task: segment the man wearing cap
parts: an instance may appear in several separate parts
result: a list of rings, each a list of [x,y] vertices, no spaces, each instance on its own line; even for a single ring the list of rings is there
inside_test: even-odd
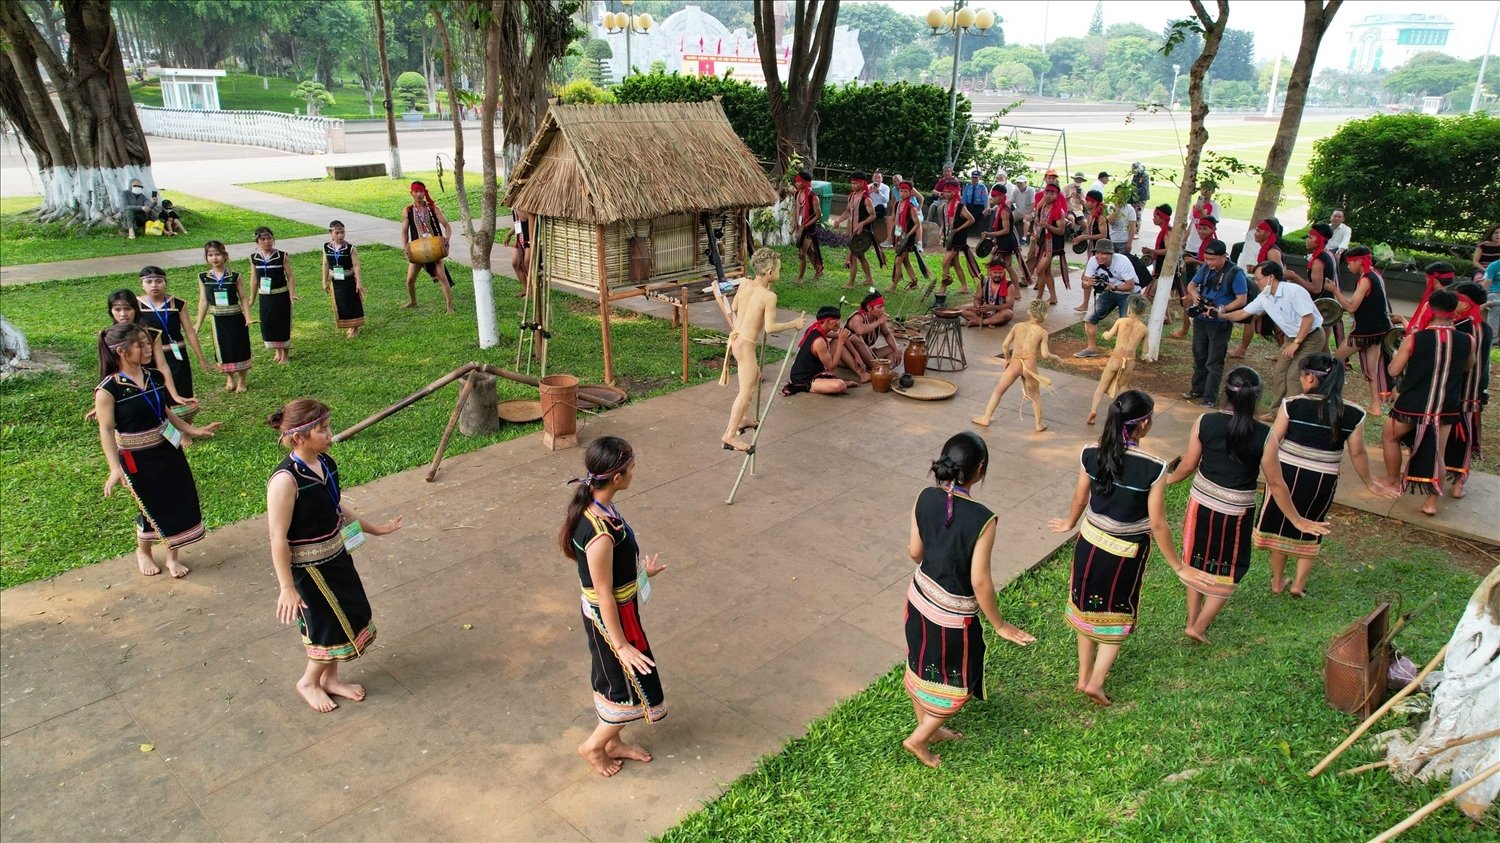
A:
[[[963,185],[961,189],[961,202],[969,211],[972,218],[977,221],[982,217],[988,201],[989,188],[981,179],[981,170],[975,169],[970,174],[969,182]]]
[[[1010,201],[1017,221],[1021,228],[1017,233],[1019,245],[1024,245],[1028,242],[1031,235],[1030,230],[1030,216],[1035,204],[1036,190],[1029,185],[1027,176],[1023,174],[1016,177],[1015,186],[1010,195]]]
[[[1087,180],[1082,172],[1078,172],[1073,175],[1069,184],[1063,186],[1062,194],[1066,200],[1068,213],[1076,219],[1082,216],[1086,211],[1086,201],[1083,189],[1083,183]]]
[[[1108,195],[1110,191],[1108,187],[1109,182],[1112,177],[1107,171],[1101,171],[1098,175],[1097,179],[1090,189],[1100,192],[1103,195]]]
[[[1282,347],[1267,383],[1267,393],[1272,408],[1279,407],[1283,398],[1300,392],[1300,378],[1303,361],[1314,354],[1327,351],[1322,317],[1308,292],[1298,284],[1285,282],[1283,265],[1270,260],[1260,263],[1255,269],[1257,282],[1260,287],[1259,295],[1240,309],[1227,312],[1217,312],[1211,309],[1210,313],[1234,322],[1243,321],[1261,313],[1269,317],[1288,339]],[[1275,409],[1260,416],[1265,421],[1275,420]]]
[[[1217,406],[1217,398],[1232,327],[1225,315],[1245,307],[1249,283],[1243,270],[1228,261],[1226,244],[1214,238],[1203,246],[1203,262],[1186,289],[1186,304],[1191,309],[1200,304],[1210,309],[1193,315],[1193,373],[1190,389],[1182,395],[1187,400],[1199,400],[1206,406]]]
[[[832,371],[846,358],[847,332],[841,330],[839,323],[840,313],[838,306],[828,305],[818,309],[815,322],[809,326],[799,342],[787,384],[782,387],[782,395],[810,392],[820,394],[842,394],[857,383],[845,381]]]
[[[1086,347],[1073,355],[1078,358],[1089,358],[1099,356],[1100,352],[1096,345],[1097,323],[1114,310],[1123,318],[1131,294],[1140,292],[1141,283],[1133,264],[1126,255],[1116,253],[1110,239],[1098,241],[1094,253],[1086,264],[1082,281],[1085,290],[1099,287],[1094,294],[1094,307],[1085,318]]]
[[[151,200],[146,194],[142,180],[133,177],[127,190],[123,191],[121,201],[122,217],[129,239],[136,239],[136,229],[140,228],[144,232],[145,221],[158,219],[158,215]]]

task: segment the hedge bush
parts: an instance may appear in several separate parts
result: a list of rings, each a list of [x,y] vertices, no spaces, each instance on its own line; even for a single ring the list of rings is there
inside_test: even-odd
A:
[[[1474,244],[1500,219],[1500,122],[1485,115],[1442,117],[1399,113],[1346,122],[1333,135],[1315,142],[1313,156],[1301,182],[1310,204],[1309,219],[1324,219],[1336,208],[1343,208],[1352,227],[1362,242],[1385,242],[1397,247],[1433,248],[1445,244]]]
[[[904,83],[827,86],[819,106],[818,166],[837,169],[900,172],[922,184],[939,174],[947,143],[948,93],[934,85]],[[612,90],[620,103],[705,101],[719,95],[732,126],[756,155],[767,160],[775,159],[775,135],[766,89],[727,77],[699,77],[656,72],[631,76]],[[960,94],[957,115],[960,134],[973,113],[968,99]],[[975,139],[972,130],[955,157],[962,163],[975,157]]]
[[[1415,249],[1400,248],[1397,254],[1397,261],[1377,262],[1377,268],[1383,270],[1406,270],[1409,264],[1415,265],[1416,271],[1423,271],[1428,264],[1438,261],[1446,261],[1453,266],[1457,277],[1463,279],[1470,278],[1479,269],[1466,257],[1471,255],[1472,244],[1466,244],[1463,250],[1465,257],[1459,257],[1453,253],[1439,253]],[[1284,234],[1278,242],[1284,254],[1299,257],[1307,255],[1310,251],[1307,241],[1308,228],[1304,227]],[[1371,246],[1384,241],[1395,249],[1399,247],[1387,241],[1373,240],[1359,236],[1361,232],[1356,229],[1351,244]]]

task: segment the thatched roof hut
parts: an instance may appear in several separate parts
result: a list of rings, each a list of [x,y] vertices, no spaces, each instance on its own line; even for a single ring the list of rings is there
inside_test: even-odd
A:
[[[701,283],[717,277],[708,255],[710,231],[717,240],[724,270],[729,277],[741,275],[747,262],[748,211],[774,204],[778,198],[753,154],[735,132],[717,99],[709,102],[609,105],[552,105],[507,182],[502,203],[531,216],[542,279],[599,293],[603,323],[606,381],[613,380],[608,321],[608,301]],[[678,312],[686,321],[686,294],[681,294]]]

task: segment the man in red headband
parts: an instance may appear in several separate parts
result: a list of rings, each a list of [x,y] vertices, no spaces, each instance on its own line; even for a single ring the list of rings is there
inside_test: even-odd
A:
[[[869,191],[869,181],[865,173],[857,171],[850,178],[851,187],[845,212],[831,221],[834,225],[848,224],[850,262],[850,277],[844,288],[853,288],[859,268],[863,268],[866,286],[873,285],[873,279],[865,253],[873,247],[881,267],[885,267],[885,259],[878,242],[874,227],[877,218],[872,198]]]
[[[837,306],[828,305],[820,308],[814,323],[808,327],[800,341],[792,363],[788,383],[782,387],[782,395],[791,395],[802,392],[821,394],[842,394],[858,383],[845,381],[834,373],[834,369],[847,359],[847,333],[841,330],[839,324],[840,312]]]
[[[1252,267],[1271,261],[1284,266],[1283,255],[1278,243],[1282,228],[1277,218],[1272,217],[1261,221],[1250,231],[1258,248],[1257,255]],[[1242,331],[1241,341],[1238,347],[1227,354],[1228,358],[1241,359],[1245,357],[1255,335],[1262,334],[1274,338],[1280,334],[1273,324],[1269,324],[1262,316],[1258,315],[1248,320]],[[1248,290],[1249,301],[1254,301],[1259,294],[1260,288],[1253,273],[1246,273],[1250,275]]]
[[[945,186],[946,201],[941,210],[945,250],[941,266],[941,292],[945,295],[951,283],[950,273],[954,262],[961,254],[965,256],[972,273],[977,279],[979,271],[968,245],[968,235],[975,221],[969,210],[961,201],[959,183],[953,182]],[[960,294],[966,294],[968,289],[964,274],[959,272]]]
[[[1037,205],[1037,215],[1036,240],[1041,243],[1040,252],[1031,274],[1036,286],[1037,299],[1047,293],[1049,306],[1058,304],[1056,288],[1051,272],[1051,263],[1054,256],[1058,258],[1061,268],[1061,274],[1065,288],[1071,288],[1067,261],[1065,234],[1069,219],[1060,188],[1050,183],[1041,195]]]
[[[420,271],[426,271],[440,286],[448,315],[454,313],[451,291],[451,282],[442,259],[433,262],[421,263],[411,262],[409,246],[414,241],[431,237],[440,237],[442,241],[442,255],[447,254],[452,228],[443,211],[433,201],[423,182],[414,180],[409,188],[412,201],[403,211],[402,247],[409,260],[406,282],[408,293],[408,301],[402,308],[417,308],[415,279]]]
[[[820,279],[824,271],[824,265],[818,238],[818,231],[822,218],[820,199],[811,189],[812,178],[809,172],[800,171],[795,178],[796,192],[793,200],[794,214],[793,232],[798,244],[799,270],[796,281],[800,285],[803,281],[807,262],[810,255],[815,269],[814,282]]]
[[[898,367],[901,361],[901,352],[889,324],[889,318],[885,311],[885,299],[877,292],[870,292],[864,298],[859,308],[845,322],[846,332],[849,336],[847,345],[865,369],[869,368],[878,357],[891,362],[893,368]],[[859,369],[854,369],[864,382],[867,378]]]
[[[1371,249],[1358,245],[1345,253],[1346,266],[1358,277],[1353,294],[1346,297],[1336,284],[1330,290],[1344,311],[1353,314],[1354,325],[1352,330],[1340,344],[1335,356],[1341,363],[1358,353],[1363,375],[1370,388],[1371,398],[1367,413],[1372,416],[1383,415],[1383,402],[1392,394],[1388,368],[1392,361],[1384,342],[1393,325],[1383,276],[1374,269]]]
[[[904,271],[909,280],[909,289],[915,289],[919,283],[909,261],[914,257],[925,279],[929,274],[919,249],[922,232],[922,222],[920,212],[920,197],[916,195],[912,182],[901,180],[898,184],[898,197],[892,217],[892,235],[895,246],[895,263],[892,276],[892,282],[888,292],[894,292],[901,280]]]
[[[1451,484],[1451,497],[1463,498],[1473,459],[1482,457],[1482,412],[1487,403],[1490,378],[1490,355],[1496,338],[1492,328],[1480,315],[1487,300],[1487,293],[1479,284],[1466,281],[1453,285],[1452,290],[1459,299],[1455,330],[1473,336],[1476,341],[1475,365],[1470,368],[1465,384],[1460,416],[1450,434],[1445,456],[1447,476]]]
[[[1406,324],[1406,334],[1411,335],[1427,327],[1431,319],[1429,304],[1430,297],[1436,290],[1446,288],[1454,283],[1455,273],[1452,265],[1445,261],[1437,261],[1426,266],[1426,286],[1412,318]]]

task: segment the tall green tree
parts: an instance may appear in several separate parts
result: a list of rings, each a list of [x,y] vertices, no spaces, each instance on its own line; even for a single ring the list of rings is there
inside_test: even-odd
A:
[[[1087,33],[1090,36],[1104,36],[1105,32],[1103,8],[1103,0],[1098,0],[1092,15]]]
[[[869,80],[886,78],[892,71],[891,61],[898,52],[917,41],[924,35],[925,25],[917,16],[903,13],[885,3],[861,3],[842,8],[838,22],[858,32],[858,40],[865,62],[862,78]]]
[[[1254,58],[1254,34],[1245,30],[1230,29],[1225,32],[1219,52],[1212,69],[1212,75],[1215,80],[1255,82],[1257,78],[1257,70]]]
[[[229,56],[233,46],[242,41],[252,41],[266,31],[283,31],[285,16],[291,5],[253,0],[133,0],[125,6],[145,30],[145,34],[159,46],[163,65],[182,67],[214,68]]]
[[[777,134],[777,160],[773,174],[780,176],[794,157],[800,159],[805,167],[814,166],[817,160],[818,105],[822,96],[833,50],[833,40],[841,0],[796,0],[788,27],[792,39],[787,77],[791,84],[782,84],[776,58],[782,54],[775,25],[775,3],[771,0],[754,0],[755,31],[773,120]]]
[[[578,8],[577,0],[493,0],[492,12],[496,18],[500,88],[504,104],[502,115],[504,134],[502,148],[504,173],[508,174],[516,164],[535,134],[546,106],[552,69],[582,32],[576,25],[575,18]],[[494,51],[486,43],[486,56]]]
[[[1432,51],[1418,53],[1384,78],[1384,87],[1394,94],[1425,96],[1439,96],[1444,95],[1475,78],[1476,68],[1469,63],[1444,53]]]

